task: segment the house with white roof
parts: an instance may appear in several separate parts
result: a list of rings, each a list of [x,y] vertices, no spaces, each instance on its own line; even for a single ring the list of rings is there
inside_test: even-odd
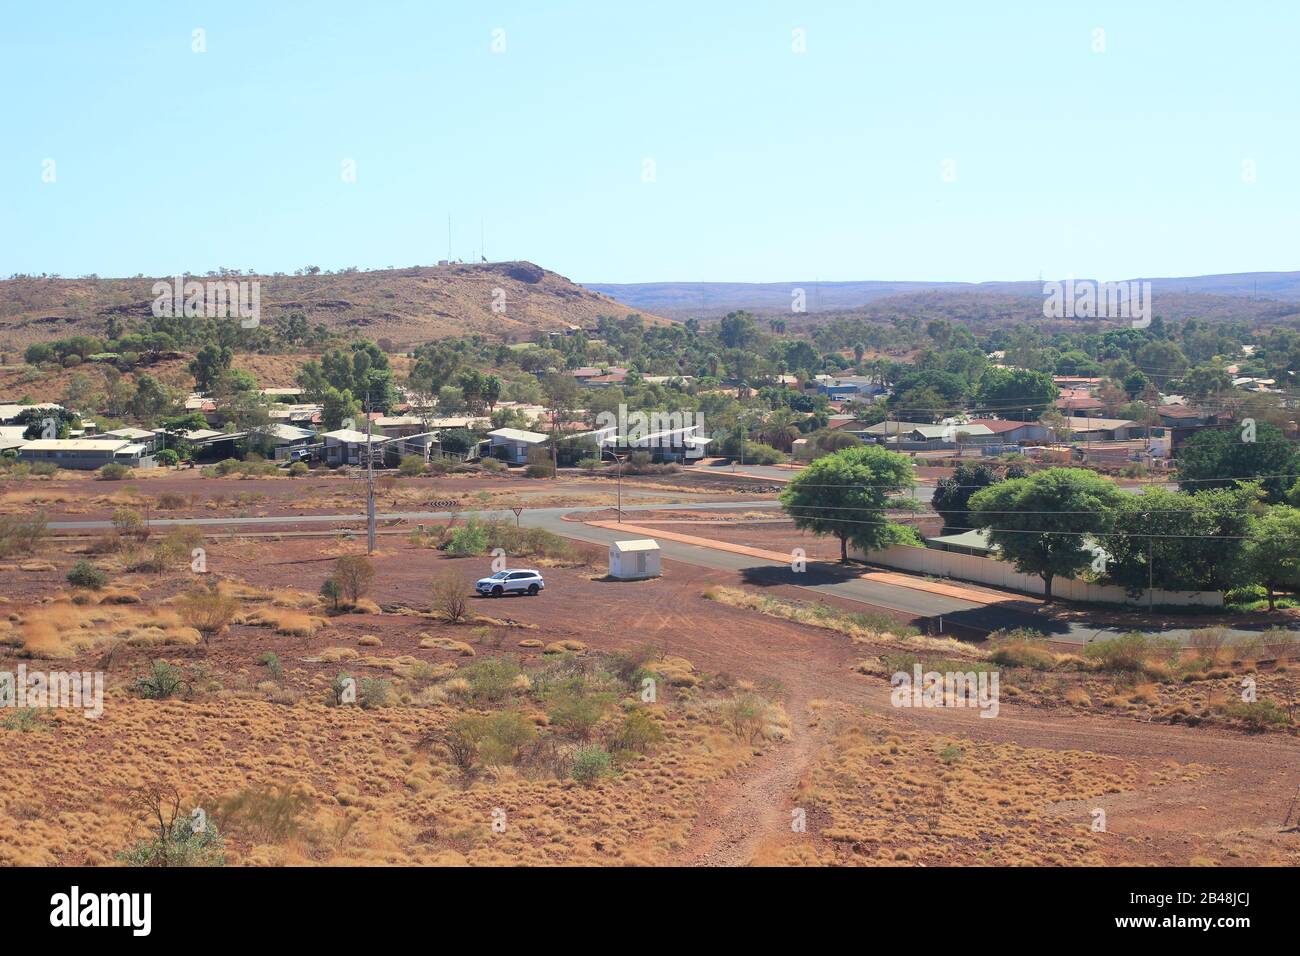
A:
[[[527,464],[529,449],[543,445],[549,441],[549,436],[542,433],[510,428],[499,428],[487,433],[490,440],[489,455],[511,464]]]
[[[324,461],[330,466],[367,464],[367,447],[371,450],[376,465],[383,464],[383,451],[379,446],[393,441],[389,437],[379,434],[368,435],[364,432],[348,429],[340,429],[325,433],[320,436],[324,443],[322,451]]]

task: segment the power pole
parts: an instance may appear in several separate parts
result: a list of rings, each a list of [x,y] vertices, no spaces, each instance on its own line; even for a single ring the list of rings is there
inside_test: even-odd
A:
[[[366,406],[367,426],[366,433],[367,481],[367,532],[368,554],[373,554],[376,549],[376,515],[374,489],[373,455],[372,432],[373,423],[370,413],[370,402],[367,396]]]

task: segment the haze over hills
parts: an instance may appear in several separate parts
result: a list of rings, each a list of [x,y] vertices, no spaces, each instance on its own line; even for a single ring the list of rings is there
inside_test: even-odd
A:
[[[765,313],[790,312],[794,290],[803,289],[807,312],[826,312],[858,309],[887,298],[932,293],[946,293],[966,297],[1006,297],[1042,299],[1041,281],[994,281],[981,283],[884,281],[876,280],[826,282],[809,280],[767,283],[702,282],[588,283],[586,287],[637,308],[675,318],[719,315],[739,309]],[[1197,297],[1201,296],[1274,300],[1274,304],[1300,302],[1300,272],[1256,272],[1188,277],[1138,278],[1152,283],[1153,296]],[[1196,315],[1196,302],[1185,299],[1179,309],[1190,308]],[[1212,302],[1205,305],[1213,312],[1221,311]]]
[[[537,330],[562,330],[571,325],[593,327],[600,316],[622,317],[635,310],[528,261],[417,267],[402,269],[292,275],[187,276],[194,280],[260,281],[261,321],[271,321],[298,310],[306,314],[308,321],[375,340],[386,338],[401,348],[445,336],[478,333],[511,341],[527,341]],[[109,316],[125,319],[150,316],[154,299],[153,284],[172,277],[98,278],[56,278],[21,276],[0,281],[0,348],[13,349],[35,342],[81,334],[100,335]],[[669,321],[653,313],[642,313],[646,323],[657,324]],[[493,311],[493,302],[502,302],[502,311]]]

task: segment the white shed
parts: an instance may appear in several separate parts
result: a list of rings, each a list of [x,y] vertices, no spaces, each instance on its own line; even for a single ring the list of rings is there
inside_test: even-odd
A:
[[[654,539],[637,539],[633,540],[617,541],[611,543],[609,551],[609,574],[613,579],[630,580],[658,577],[661,573],[660,548]]]

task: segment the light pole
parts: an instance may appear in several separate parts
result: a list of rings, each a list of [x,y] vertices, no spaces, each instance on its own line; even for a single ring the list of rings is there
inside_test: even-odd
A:
[[[617,477],[617,522],[622,523],[621,473],[622,461],[614,451],[605,449],[602,444],[601,453],[609,453],[616,463],[617,467],[616,471]]]

